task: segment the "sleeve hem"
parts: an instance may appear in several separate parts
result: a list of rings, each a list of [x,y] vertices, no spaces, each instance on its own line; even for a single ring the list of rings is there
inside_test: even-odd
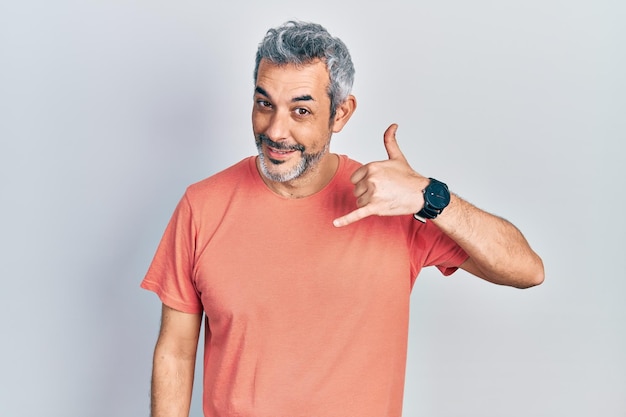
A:
[[[458,258],[458,264],[459,265],[450,267],[448,266],[443,266],[437,265],[437,267],[444,276],[449,276],[451,275],[459,269],[460,265],[461,265],[470,257],[464,252],[463,251],[463,256]]]
[[[169,295],[156,283],[144,280],[140,286],[143,289],[148,290],[154,292],[158,296],[162,303],[173,309],[186,313],[193,314],[198,314],[203,312],[203,309],[201,305],[197,305],[186,303],[173,297]]]

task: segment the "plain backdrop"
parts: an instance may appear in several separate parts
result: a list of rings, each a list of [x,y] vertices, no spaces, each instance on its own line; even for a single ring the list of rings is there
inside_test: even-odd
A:
[[[446,279],[430,268],[422,273],[413,291],[404,416],[483,417],[626,416],[626,275],[623,268],[626,233],[624,214],[626,115],[626,4],[619,0],[405,1],[236,1],[7,0],[0,2],[0,416],[147,416],[152,353],[159,326],[160,303],[156,295],[138,288],[165,226],[185,187],[255,153],[250,121],[254,52],[266,30],[292,18],[320,22],[349,45],[356,68],[357,112],[342,133],[334,137],[332,149],[364,162],[386,158],[381,135],[389,123],[399,123],[398,141],[416,171],[446,181],[454,192],[517,225],[546,263],[545,285],[522,291],[489,284],[460,272]],[[201,416],[200,386],[195,389],[191,416]]]

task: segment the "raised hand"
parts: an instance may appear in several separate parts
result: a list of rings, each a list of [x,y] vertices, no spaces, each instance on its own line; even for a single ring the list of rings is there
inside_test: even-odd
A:
[[[372,215],[387,216],[412,214],[420,210],[424,203],[422,191],[428,184],[429,180],[416,172],[412,169],[398,146],[395,135],[398,127],[396,124],[391,124],[384,133],[384,145],[388,155],[387,160],[368,163],[355,171],[351,177],[351,182],[355,185],[354,192],[356,200],[357,209],[333,221],[334,225],[338,227],[345,226]]]

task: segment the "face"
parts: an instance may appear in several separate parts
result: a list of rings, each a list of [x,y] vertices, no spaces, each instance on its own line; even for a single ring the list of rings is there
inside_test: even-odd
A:
[[[320,61],[301,66],[296,66],[291,64],[277,65],[263,59],[259,66],[254,98],[252,117],[253,130],[259,154],[259,167],[266,179],[272,182],[283,183],[313,178],[330,167],[328,155],[330,139],[334,129],[334,121],[330,116],[330,99],[327,92],[329,77],[325,64]]]

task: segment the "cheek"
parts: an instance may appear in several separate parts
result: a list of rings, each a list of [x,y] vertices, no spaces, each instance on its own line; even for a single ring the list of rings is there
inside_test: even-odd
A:
[[[252,125],[253,133],[256,135],[266,130],[266,125],[261,117],[259,117],[253,113],[252,118]]]
[[[324,149],[329,142],[331,133],[327,126],[318,125],[315,129],[310,129],[306,132],[300,132],[299,138],[301,138],[307,149],[307,152],[315,153],[319,152]]]
[[[259,113],[257,112],[253,109],[252,113],[251,111],[251,116],[252,124],[254,125],[258,125],[260,117],[259,118]]]

